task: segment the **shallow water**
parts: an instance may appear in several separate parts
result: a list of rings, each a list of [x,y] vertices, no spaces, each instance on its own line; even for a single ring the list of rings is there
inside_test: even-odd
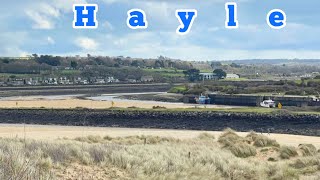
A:
[[[185,105],[184,103],[180,103],[164,102],[159,101],[145,100],[132,100],[128,99],[118,98],[120,96],[127,95],[131,95],[156,94],[164,94],[167,92],[150,92],[146,93],[125,93],[109,94],[105,94],[94,96],[88,96],[84,98],[87,99],[95,101],[107,101],[124,102],[136,102],[150,104],[172,104],[181,105]]]

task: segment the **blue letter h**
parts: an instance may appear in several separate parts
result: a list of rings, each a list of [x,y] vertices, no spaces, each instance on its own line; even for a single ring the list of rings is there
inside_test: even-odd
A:
[[[96,14],[97,10],[97,5],[75,5],[74,8],[74,14],[75,12],[74,21],[74,28],[96,28],[97,26]],[[89,13],[85,14],[82,12],[86,9],[88,12]],[[83,20],[83,19],[87,19],[86,25]]]

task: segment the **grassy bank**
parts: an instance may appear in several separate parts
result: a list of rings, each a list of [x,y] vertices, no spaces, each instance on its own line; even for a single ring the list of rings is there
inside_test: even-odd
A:
[[[245,137],[241,137],[228,128],[220,137],[214,137],[210,133],[205,133],[194,139],[182,140],[172,138],[148,136],[137,136],[118,138],[94,136],[82,137],[71,139],[62,139],[43,142],[45,141],[26,140],[14,138],[10,139],[0,139],[0,179],[107,179],[293,179],[304,178],[315,179],[319,178],[320,166],[320,155],[312,145],[302,145],[295,147],[281,146],[276,141],[252,132]]]
[[[154,105],[152,109],[146,108],[142,108],[134,106],[133,106],[126,108],[114,107],[102,109],[101,108],[98,110],[115,111],[141,111],[146,112],[144,111],[157,112],[216,112],[237,113],[246,113],[267,114],[293,114],[293,115],[297,114],[316,115],[320,115],[320,112],[316,109],[291,108],[280,109],[274,108],[251,107],[239,107],[225,108],[221,107],[213,108],[209,108],[204,105],[196,105],[192,108],[168,108],[161,106],[155,106]],[[40,108],[0,108],[0,110],[15,109],[27,110],[32,109],[32,110],[37,109],[51,109],[53,108],[48,108],[42,107]],[[73,109],[90,109],[92,108],[88,108],[77,107]],[[56,109],[63,110],[63,108],[62,108],[58,108]],[[69,108],[65,110],[69,110],[73,108]]]

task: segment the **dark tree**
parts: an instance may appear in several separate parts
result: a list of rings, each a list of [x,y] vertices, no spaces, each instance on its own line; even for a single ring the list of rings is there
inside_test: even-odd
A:
[[[237,68],[241,68],[241,65],[234,63],[233,63],[229,65],[231,66],[229,67]]]
[[[140,66],[140,62],[136,60],[134,60],[133,62],[132,60],[131,66],[138,67]]]
[[[189,81],[193,82],[197,80],[199,80],[200,74],[200,70],[196,69],[190,69],[186,71],[183,71],[184,74],[187,78],[188,76]]]
[[[77,68],[78,64],[76,61],[71,61],[70,66],[75,69]]]
[[[50,55],[41,55],[41,56],[35,59],[37,63],[41,64],[45,63],[43,64],[47,64],[51,66],[59,66],[61,64],[60,61],[61,57],[57,56],[54,57]]]
[[[10,60],[8,59],[3,59],[2,62],[6,64],[9,64]]]
[[[218,79],[222,79],[225,78],[227,74],[224,70],[220,69],[216,69],[212,72],[214,73],[220,78]]]
[[[221,62],[220,62],[215,61],[211,62],[211,67],[214,68],[222,66]]]

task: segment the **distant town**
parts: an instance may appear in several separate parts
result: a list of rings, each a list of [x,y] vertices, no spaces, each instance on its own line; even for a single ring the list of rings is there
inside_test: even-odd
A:
[[[152,83],[156,82],[163,83],[182,83],[212,81],[266,81],[270,80],[274,81],[287,80],[318,79],[320,70],[320,61],[316,60],[258,60],[252,61],[248,60],[238,61],[183,61],[162,56],[152,59],[135,58],[120,56],[116,57],[100,56],[93,56],[89,54],[85,57],[77,56],[63,57],[59,56],[43,55],[34,54],[26,57],[0,57],[0,86],[30,86],[53,85],[75,85],[123,83]]]
[[[7,87],[36,86],[76,86],[97,85],[120,84],[145,84],[166,83],[173,87],[167,92],[195,96],[212,94],[217,94],[261,96],[296,96],[309,97],[315,100],[320,98],[320,60],[260,60],[218,61],[214,60],[210,61],[186,61],[170,58],[163,56],[148,59],[119,56],[115,57],[103,56],[94,56],[89,54],[85,57],[77,56],[70,56],[66,57],[58,56],[33,54],[26,57],[4,57],[0,58],[0,87]]]

